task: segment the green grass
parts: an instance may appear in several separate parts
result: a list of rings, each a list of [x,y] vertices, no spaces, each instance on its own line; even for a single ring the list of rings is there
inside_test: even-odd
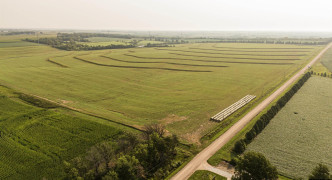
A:
[[[306,83],[274,118],[261,134],[257,136],[255,140],[248,146],[247,151],[255,151],[263,153],[278,169],[281,173],[291,177],[301,177],[306,178],[317,164],[320,163],[326,164],[331,170],[332,164],[330,160],[332,156],[331,150],[332,148],[332,136],[327,132],[331,132],[332,128],[330,118],[332,114],[330,110],[330,99],[332,98],[332,94],[330,90],[332,87],[332,80],[328,78],[318,77],[311,77]]]
[[[83,44],[91,46],[101,46],[116,45],[128,45],[128,44],[127,42],[115,41],[111,41],[109,42],[76,42],[79,44]]]
[[[16,47],[32,46],[36,46],[39,44],[28,42],[18,41],[20,42],[0,42],[0,48]]]
[[[128,45],[131,41],[135,40],[139,41],[138,44],[139,45],[147,45],[148,43],[153,44],[160,44],[165,42],[150,40],[145,40],[141,38],[135,38],[129,39],[121,38],[117,38],[99,37],[93,37],[89,38],[86,39],[90,41],[91,42],[79,42],[77,43],[84,44],[91,46],[96,46],[101,45],[99,46],[116,45]]]
[[[47,98],[53,101],[104,117],[108,119],[140,128],[146,124],[153,123],[160,123],[165,124],[170,132],[178,135],[183,142],[198,143],[201,137],[217,126],[216,122],[209,121],[210,117],[237,101],[247,94],[253,94],[259,98],[308,62],[322,47],[318,46],[311,46],[248,44],[232,44],[188,44],[167,48],[138,48],[111,50],[70,52],[54,49],[44,45],[34,46],[0,48],[0,63],[3,68],[0,72],[0,84],[3,84],[27,94],[32,94]],[[287,52],[268,52],[279,48],[286,48]],[[228,47],[228,51],[221,51],[221,47]],[[298,50],[307,52],[296,52],[291,48],[299,48]],[[81,61],[73,57],[78,57],[87,61]],[[47,60],[50,59],[58,64],[53,63]],[[213,53],[228,53],[226,54],[211,54]],[[240,48],[236,52],[233,48]],[[261,48],[273,48],[265,50]],[[244,53],[252,55],[240,55]],[[288,60],[292,58],[300,60]]]
[[[65,175],[63,169],[63,161],[71,159],[85,153],[88,148],[102,141],[109,140],[115,140],[123,131],[118,129],[115,125],[97,123],[89,117],[85,116],[84,118],[57,112],[61,109],[49,110],[35,107],[24,103],[19,99],[17,94],[6,88],[0,86],[0,152],[1,156],[0,161],[0,179],[40,179],[44,178],[51,179],[61,179]]]
[[[224,180],[228,179],[224,177],[209,171],[203,170],[197,170],[199,171],[195,171],[195,173],[188,179],[191,180]]]

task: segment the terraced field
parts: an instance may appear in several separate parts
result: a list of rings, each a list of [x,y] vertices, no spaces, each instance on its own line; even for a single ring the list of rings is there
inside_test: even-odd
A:
[[[292,177],[296,177],[307,178],[311,172],[318,163],[326,164],[331,170],[332,166],[331,158],[332,160],[332,143],[331,145],[332,138],[331,134],[332,130],[332,123],[331,118],[332,114],[330,106],[332,95],[331,91],[332,85],[332,80],[328,78],[313,76],[306,83],[292,98],[280,112],[274,117],[266,128],[255,139],[252,143],[247,146],[247,151],[254,151],[263,153],[277,168],[282,174]]]
[[[2,68],[0,72],[0,83],[26,93],[34,94],[78,109],[104,117],[110,120],[123,123],[140,128],[144,125],[154,122],[165,124],[170,132],[179,135],[183,141],[198,142],[200,137],[212,128],[216,126],[216,122],[209,121],[210,117],[219,112],[248,94],[256,95],[258,99],[275,88],[292,74],[307,63],[322,47],[318,46],[311,46],[252,44],[187,44],[164,48],[137,48],[116,50],[84,51],[74,52],[62,51],[43,45],[12,47],[2,45],[0,49],[0,64]]]

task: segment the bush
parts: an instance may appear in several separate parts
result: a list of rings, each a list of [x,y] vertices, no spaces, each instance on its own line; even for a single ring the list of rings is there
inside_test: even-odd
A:
[[[265,180],[269,179],[270,180],[274,180],[278,179],[278,173],[276,167],[272,166],[268,160],[262,154],[254,152],[249,152],[245,154],[244,155],[244,156],[239,159],[235,168],[235,176],[232,177],[232,179],[237,180],[247,179],[249,180],[253,179],[254,180]]]
[[[309,177],[310,180],[313,179],[332,179],[332,174],[331,176],[329,170],[327,166],[322,164],[318,164],[312,172],[312,173]]]
[[[241,140],[236,142],[232,150],[233,152],[237,154],[241,154],[245,151],[246,147],[246,145],[245,141],[241,139]]]

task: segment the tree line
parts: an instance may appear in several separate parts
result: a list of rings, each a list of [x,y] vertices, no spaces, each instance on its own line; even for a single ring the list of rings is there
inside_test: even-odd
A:
[[[168,175],[170,171],[180,166],[181,162],[175,160],[177,153],[177,147],[179,142],[176,136],[165,136],[165,130],[162,125],[155,124],[146,126],[141,139],[132,134],[127,134],[122,137],[116,142],[105,142],[92,147],[86,154],[85,156],[75,158],[69,162],[64,162],[67,175],[66,179],[101,179],[106,180],[113,179],[111,180],[124,179],[128,180],[151,179],[163,179]]]
[[[37,32],[33,31],[13,31],[11,32],[10,32],[3,34],[9,36],[12,35],[20,35],[24,34],[29,35],[33,35]]]
[[[80,37],[77,37],[75,36],[68,39],[68,37],[64,36],[66,37],[59,36],[61,37],[53,38],[46,38],[32,39],[26,38],[25,41],[37,43],[45,44],[53,47],[58,49],[71,51],[76,50],[74,51],[87,50],[92,50],[111,49],[131,48],[135,47],[135,46],[131,44],[127,45],[123,45],[119,44],[119,45],[112,44],[104,46],[99,45],[95,46],[91,46],[84,44],[80,44],[76,43],[76,41],[81,42],[88,42]]]
[[[210,41],[202,41],[202,43],[255,43],[272,44],[286,44],[303,45],[325,45],[329,43],[331,41],[314,41],[316,40],[310,41],[304,41],[286,40],[266,40],[248,39],[222,39],[215,41],[216,40]]]

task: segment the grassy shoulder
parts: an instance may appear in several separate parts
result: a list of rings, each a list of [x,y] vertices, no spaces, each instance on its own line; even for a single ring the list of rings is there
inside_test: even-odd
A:
[[[224,177],[209,171],[203,170],[199,170],[195,172],[189,179],[190,180],[225,180],[228,179]]]

